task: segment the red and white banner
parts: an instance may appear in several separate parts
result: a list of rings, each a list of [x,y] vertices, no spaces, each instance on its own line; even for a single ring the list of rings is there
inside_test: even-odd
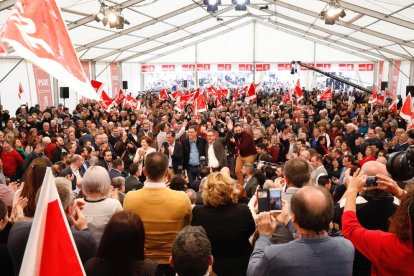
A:
[[[270,64],[256,64],[256,71],[269,71],[270,69]]]
[[[107,111],[113,106],[113,102],[104,90],[104,89],[103,83],[100,82],[95,80],[91,80],[91,84],[99,98],[98,102],[103,110]]]
[[[163,72],[175,71],[175,65],[171,64],[166,64],[168,65],[162,65],[161,67]]]
[[[221,96],[224,96],[227,100],[230,96],[230,91],[226,88],[224,88],[220,86],[219,88],[221,92]]]
[[[117,92],[121,89],[120,82],[120,68],[119,63],[115,62],[114,62],[110,63],[111,82],[112,84],[112,96],[115,97]]]
[[[129,95],[128,95],[125,100],[124,103],[124,107],[129,108],[133,108],[131,109],[137,110],[139,105],[139,103],[136,99]]]
[[[329,100],[331,100],[333,98],[333,94],[332,89],[333,88],[329,87],[325,89],[321,94],[317,96],[318,101]]]
[[[182,64],[182,71],[195,71],[195,64]]]
[[[54,0],[18,0],[12,10],[9,17],[3,27],[0,34],[0,44],[5,44],[14,48],[15,54],[20,56],[42,69],[57,79],[68,85],[83,96],[93,99],[98,99],[83,70],[72,44],[64,21],[62,18],[60,10]],[[39,103],[45,105],[45,101],[52,98],[48,96],[45,98],[39,98]],[[48,104],[52,104],[51,100]]]
[[[122,89],[120,89],[118,93],[118,94],[114,100],[114,102],[118,105],[120,105],[125,100],[126,96]]]
[[[401,65],[401,61],[396,61],[395,60],[394,65],[392,68],[392,87],[391,91],[393,95],[393,98],[396,98],[398,90],[397,92],[399,82],[399,78]]]
[[[339,71],[354,71],[355,65],[353,64],[339,64]]]
[[[358,71],[373,71],[374,69],[374,65],[372,64],[358,64]]]
[[[381,87],[383,76],[384,65],[384,61],[380,61],[378,64],[379,68],[378,66],[378,87]]]
[[[53,105],[52,96],[51,84],[50,75],[37,66],[33,65],[34,75],[37,93],[37,97],[39,105],[40,105],[40,109],[43,110],[48,106],[49,106]]]
[[[180,89],[178,90],[177,91],[170,94],[171,99],[175,100],[180,99],[178,98],[182,96],[182,91]]]
[[[155,72],[155,65],[147,65],[145,64],[141,66],[141,72],[144,73],[151,72]]]
[[[71,232],[66,215],[63,209],[55,183],[54,177],[51,168],[47,167],[46,171],[40,191],[36,209],[25,251],[20,271],[20,275],[38,275],[47,276],[58,275],[63,276],[76,275],[86,275]]]
[[[210,64],[197,64],[197,71],[210,71]]]
[[[239,71],[253,71],[253,64],[239,64]]]
[[[385,96],[383,95],[377,95],[377,98],[375,102],[374,101],[374,105],[383,105],[385,98]]]
[[[232,64],[218,64],[217,66],[217,70],[220,71],[231,71],[232,66],[230,65]]]
[[[331,64],[316,64],[315,67],[319,69],[321,69],[325,71],[329,71],[331,68]]]
[[[292,68],[292,64],[290,63],[280,63],[278,64],[277,65],[277,70],[283,71],[284,70],[291,70]]]

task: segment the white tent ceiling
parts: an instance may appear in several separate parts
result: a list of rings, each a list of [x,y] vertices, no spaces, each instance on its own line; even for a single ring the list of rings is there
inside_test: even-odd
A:
[[[371,60],[397,59],[414,61],[414,0],[351,0],[341,1],[347,15],[333,26],[325,25],[319,14],[331,0],[251,0],[246,12],[236,11],[230,0],[222,0],[218,12],[209,15],[200,0],[114,0],[104,1],[108,4],[122,8],[122,14],[131,24],[126,26],[124,30],[111,29],[94,20],[96,14],[100,8],[99,0],[57,0],[67,24],[72,41],[81,60],[133,62],[146,62],[173,53],[228,32],[244,27],[254,21],[258,23],[341,51]],[[0,26],[5,23],[15,0],[0,1]],[[260,10],[264,5],[268,5],[269,10]],[[221,17],[224,21],[217,21],[217,17]]]

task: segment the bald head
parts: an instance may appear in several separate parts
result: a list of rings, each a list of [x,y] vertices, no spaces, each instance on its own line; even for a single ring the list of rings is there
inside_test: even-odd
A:
[[[291,209],[294,216],[294,222],[300,227],[304,229],[314,231],[318,233],[324,230],[329,230],[329,224],[333,217],[333,202],[331,196],[326,188],[311,186],[305,186],[296,192],[291,199]]]
[[[220,172],[225,174],[229,176],[230,176],[230,169],[227,167],[223,167],[220,171]]]
[[[363,172],[368,176],[374,176],[378,174],[386,175],[390,175],[389,174],[384,163],[377,161],[370,161],[368,162],[367,162],[362,166],[361,171]]]

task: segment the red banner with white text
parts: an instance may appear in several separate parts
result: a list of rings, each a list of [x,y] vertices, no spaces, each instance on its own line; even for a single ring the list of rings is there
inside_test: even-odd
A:
[[[115,62],[113,62],[111,63],[110,64],[111,81],[112,85],[112,97],[116,97],[117,94],[120,88],[121,88],[120,83],[120,70],[119,63]]]
[[[49,106],[53,105],[52,96],[51,82],[50,75],[38,67],[34,65],[33,66],[34,74],[36,86],[37,94],[37,99],[40,106],[40,109],[43,110],[48,106]]]
[[[397,95],[397,91],[399,82],[400,69],[401,65],[401,61],[396,61],[395,60],[394,65],[392,68],[392,89],[391,91],[394,99]]]
[[[378,69],[378,87],[381,87],[381,85],[383,77],[384,61],[380,61],[378,64],[379,68]]]

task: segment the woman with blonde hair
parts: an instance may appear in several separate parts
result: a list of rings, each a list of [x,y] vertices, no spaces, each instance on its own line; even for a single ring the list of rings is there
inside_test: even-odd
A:
[[[212,254],[214,257],[213,271],[218,275],[245,275],[249,259],[252,249],[249,240],[255,229],[255,223],[251,213],[247,205],[238,203],[238,190],[229,176],[220,172],[216,172],[208,176],[203,184],[202,196],[204,205],[194,207],[193,212],[192,226],[203,226],[212,245]]]

